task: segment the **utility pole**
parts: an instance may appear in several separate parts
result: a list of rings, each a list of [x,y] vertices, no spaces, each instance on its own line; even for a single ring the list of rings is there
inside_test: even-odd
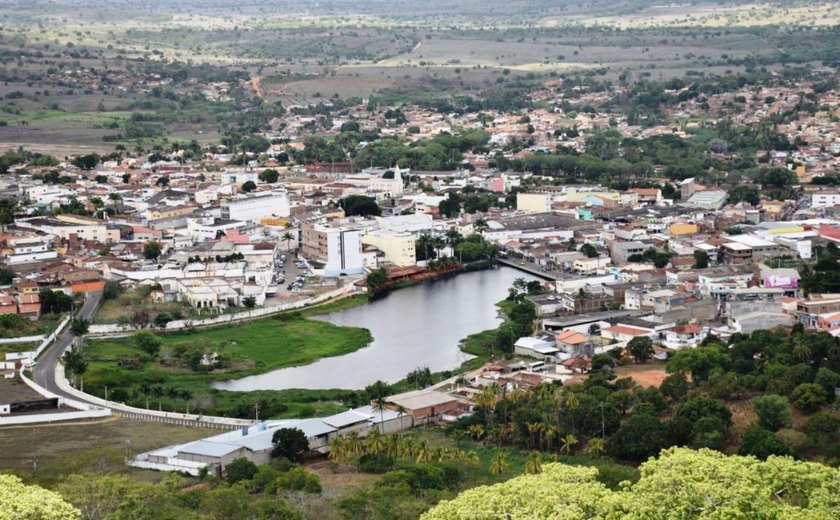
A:
[[[255,402],[255,420],[258,421],[259,421],[259,401]]]

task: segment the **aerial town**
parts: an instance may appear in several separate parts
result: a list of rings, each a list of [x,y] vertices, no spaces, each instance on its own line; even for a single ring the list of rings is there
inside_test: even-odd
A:
[[[834,518],[840,506],[840,103],[833,46],[834,27],[758,33],[743,10],[732,33],[703,9],[667,6],[705,17],[696,34],[678,26],[547,26],[536,32],[478,24],[423,30],[392,13],[396,26],[333,17],[333,10],[304,30],[309,10],[283,28],[246,25],[219,7],[197,6],[214,25],[198,29],[193,18],[166,2],[167,22],[137,12],[104,49],[90,42],[103,34],[77,31],[78,43],[42,40],[36,14],[15,35],[0,33],[4,82],[0,98],[0,519],[239,518],[295,519],[716,518],[720,504],[733,502],[733,516],[757,511],[755,518]],[[287,34],[288,57],[271,62],[267,35]],[[782,11],[807,29],[809,12]],[[633,49],[646,58],[615,58],[620,49]],[[639,11],[662,22],[662,5]],[[782,488],[795,481],[795,499]]]

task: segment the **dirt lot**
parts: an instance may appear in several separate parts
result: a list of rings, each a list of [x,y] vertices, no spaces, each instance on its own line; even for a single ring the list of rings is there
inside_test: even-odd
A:
[[[644,387],[648,387],[652,386],[659,387],[668,374],[665,371],[663,363],[648,363],[646,364],[633,364],[617,368],[615,371],[619,378],[626,377],[630,377],[638,384]]]

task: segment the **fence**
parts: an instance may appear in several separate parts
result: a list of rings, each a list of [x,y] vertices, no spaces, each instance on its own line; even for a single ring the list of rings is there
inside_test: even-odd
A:
[[[343,287],[314,297],[286,304],[255,309],[232,314],[227,314],[205,319],[192,320],[188,319],[170,321],[163,330],[172,331],[193,327],[198,328],[215,326],[256,319],[287,311],[300,309],[349,295],[355,292],[354,284],[348,284]],[[111,324],[91,325],[86,336],[91,337],[118,336],[127,335],[136,330],[136,327]]]
[[[108,401],[85,393],[72,387],[66,377],[63,365],[57,364],[55,372],[56,384],[64,392],[92,405],[106,408],[119,415],[128,418],[140,420],[197,427],[224,429],[236,429],[254,424],[254,421],[232,418],[147,410],[133,407],[112,401]]]
[[[4,345],[20,343],[30,343],[39,342],[43,340],[45,336],[43,335],[37,335],[33,336],[22,337],[8,338],[0,338],[0,345]]]
[[[5,426],[44,423],[99,418],[107,417],[111,415],[111,411],[107,409],[100,409],[96,410],[89,410],[69,412],[60,412],[40,414],[32,414],[4,417],[0,417],[0,427]]]

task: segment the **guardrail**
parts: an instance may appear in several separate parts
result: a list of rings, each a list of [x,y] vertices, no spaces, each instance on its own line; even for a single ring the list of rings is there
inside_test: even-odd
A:
[[[56,339],[61,332],[70,322],[72,318],[71,316],[67,316],[56,328],[52,333],[46,336],[42,342],[35,351],[35,358],[37,359],[44,350],[48,347],[50,343]]]

